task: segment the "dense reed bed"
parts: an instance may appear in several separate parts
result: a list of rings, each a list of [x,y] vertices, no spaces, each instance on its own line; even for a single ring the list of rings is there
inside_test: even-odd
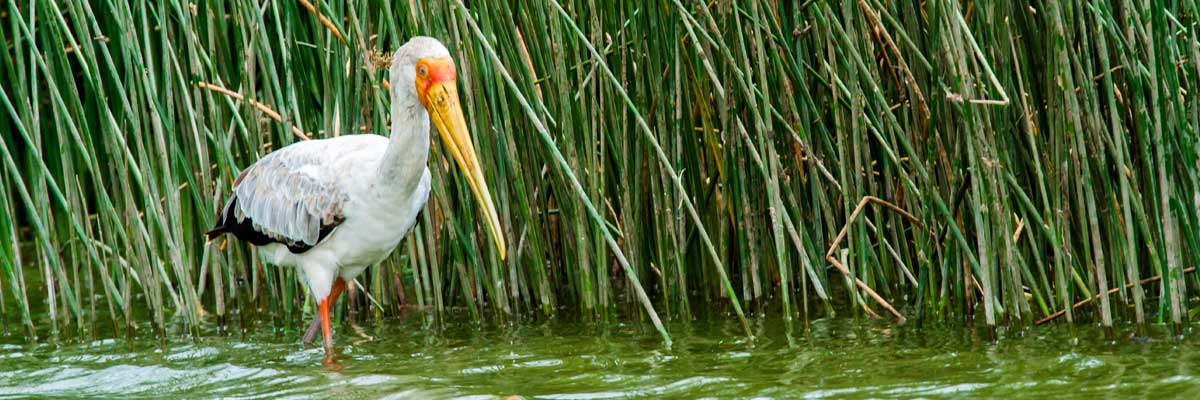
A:
[[[149,325],[156,334],[196,334],[206,327],[243,329],[265,320],[278,327],[297,327],[311,305],[295,271],[263,265],[249,246],[203,239],[238,172],[268,152],[299,140],[388,130],[387,53],[415,34],[435,36],[448,44],[458,62],[464,106],[511,247],[501,263],[479,222],[466,184],[434,139],[434,194],[416,230],[388,261],[363,274],[340,309],[341,318],[382,318],[408,311],[436,317],[463,311],[486,323],[550,318],[635,319],[653,323],[669,343],[658,320],[709,317],[747,320],[763,314],[799,321],[837,313],[923,321],[971,320],[988,325],[1025,325],[1052,318],[1075,323],[1183,323],[1189,318],[1200,239],[1200,0],[976,1],[576,0],[442,1],[88,1],[8,0],[0,9],[0,264],[0,316],[4,329],[34,337],[135,331]]]

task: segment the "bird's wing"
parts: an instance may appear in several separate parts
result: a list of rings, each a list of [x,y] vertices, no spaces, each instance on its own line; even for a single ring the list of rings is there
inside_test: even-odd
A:
[[[269,154],[242,172],[235,181],[233,192],[222,213],[216,228],[210,234],[230,233],[255,245],[277,242],[287,245],[293,253],[301,253],[313,247],[331,233],[345,219],[344,208],[349,198],[348,175],[359,175],[352,169],[367,167],[359,160],[370,146],[378,149],[377,136],[371,135],[354,135],[335,139],[317,140],[296,143]]]

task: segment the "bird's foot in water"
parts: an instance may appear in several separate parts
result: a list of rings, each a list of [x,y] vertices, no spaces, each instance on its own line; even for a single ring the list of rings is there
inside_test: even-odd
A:
[[[341,371],[344,367],[341,365],[336,363],[334,359],[334,355],[332,352],[328,352],[323,362],[323,364],[328,370],[336,372],[337,371]]]

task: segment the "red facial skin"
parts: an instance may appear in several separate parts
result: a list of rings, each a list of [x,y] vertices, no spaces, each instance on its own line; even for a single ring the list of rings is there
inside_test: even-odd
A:
[[[423,106],[428,106],[427,101],[427,96],[429,88],[436,84],[447,82],[453,82],[456,78],[456,68],[453,60],[448,58],[426,59],[420,59],[416,65],[416,77],[415,81],[418,97]]]

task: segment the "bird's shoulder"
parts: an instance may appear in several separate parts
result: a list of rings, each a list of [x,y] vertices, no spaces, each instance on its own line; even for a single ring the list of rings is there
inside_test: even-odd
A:
[[[359,134],[297,142],[270,153],[254,164],[280,163],[300,166],[314,164],[329,164],[344,160],[382,152],[387,147],[387,139],[381,136],[372,134]]]
[[[349,175],[374,166],[382,156],[387,146],[388,140],[382,136],[371,134],[358,134],[325,139],[308,140],[291,144],[268,154],[244,170],[235,181],[235,186],[240,186],[247,177],[269,178],[266,180],[276,182],[285,176],[312,181],[332,184],[341,182]]]

